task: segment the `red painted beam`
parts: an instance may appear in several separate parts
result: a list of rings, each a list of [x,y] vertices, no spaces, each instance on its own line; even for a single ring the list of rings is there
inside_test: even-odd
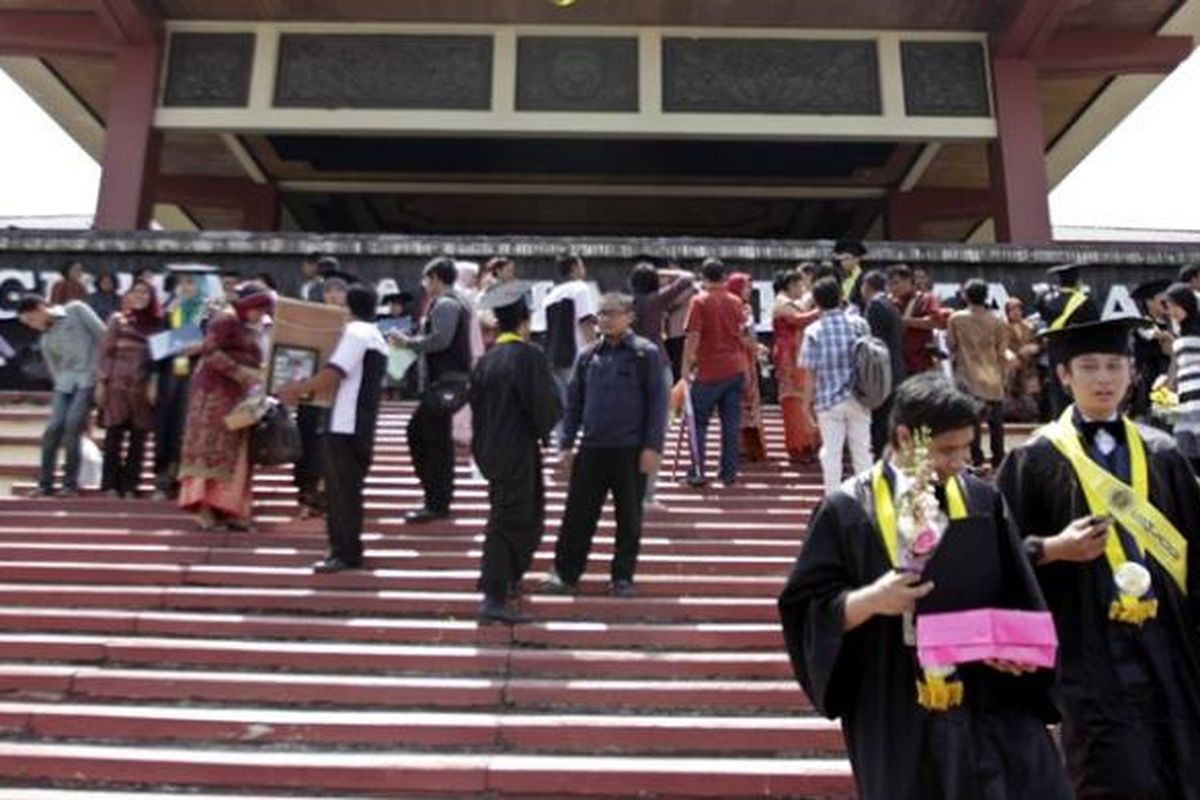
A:
[[[978,216],[982,214],[991,214],[994,209],[994,195],[990,189],[922,188],[894,193],[896,200],[910,205],[913,213],[923,219],[947,219]]]
[[[144,45],[160,43],[163,39],[165,30],[162,14],[153,0],[93,0],[92,4],[98,17],[106,29],[121,42],[129,44]]]
[[[1047,77],[1098,77],[1139,73],[1159,74],[1171,72],[1191,55],[1195,43],[1191,36],[1161,36],[1131,32],[1065,32],[1056,34],[1048,40],[1044,48],[1034,57],[1039,73]]]
[[[1002,29],[993,34],[992,51],[996,56],[1009,58],[1029,55],[1038,52],[1053,33],[1071,6],[1071,0],[1023,0],[1013,6],[1013,12]]]
[[[995,217],[997,241],[1030,244],[1046,243],[1052,240],[1048,199],[1049,192],[1044,149],[1045,138],[1037,71],[1032,60],[995,58],[992,65],[998,139],[990,145],[992,187],[997,200]]]
[[[116,73],[110,95],[100,189],[94,226],[100,230],[135,230],[148,228],[154,200],[154,180],[157,173],[162,134],[153,127],[161,62],[161,47],[153,46],[123,48],[116,57]]]
[[[257,184],[246,178],[221,177],[198,175],[159,175],[155,185],[155,197],[157,202],[174,204],[187,207],[200,206],[223,208],[236,208],[242,210],[242,228],[249,231],[274,231],[278,229],[281,211],[281,200],[278,190],[270,184]]]
[[[93,14],[0,11],[0,55],[43,57],[63,55],[113,56],[120,45]]]
[[[921,223],[938,220],[983,218],[993,216],[996,210],[996,194],[990,189],[919,188],[908,191],[893,191],[889,193],[887,209],[888,235],[893,239],[912,241],[921,239]]]

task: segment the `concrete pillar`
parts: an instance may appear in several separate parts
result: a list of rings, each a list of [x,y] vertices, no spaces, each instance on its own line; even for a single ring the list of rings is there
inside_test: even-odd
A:
[[[1045,135],[1038,88],[1038,73],[1033,60],[998,58],[992,64],[998,133],[998,138],[990,147],[990,171],[996,206],[996,241],[1029,244],[1045,243],[1052,240],[1045,154]]]
[[[100,188],[94,227],[100,230],[135,230],[149,228],[154,201],[154,186],[157,174],[161,135],[153,126],[157,99],[162,50],[158,44],[125,46],[116,55],[116,70],[108,108]]]

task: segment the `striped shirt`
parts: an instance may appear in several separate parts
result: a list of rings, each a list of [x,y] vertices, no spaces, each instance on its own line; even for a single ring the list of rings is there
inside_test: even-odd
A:
[[[1177,422],[1175,428],[1176,434],[1185,431],[1200,435],[1200,335],[1178,336],[1173,345],[1179,402]]]

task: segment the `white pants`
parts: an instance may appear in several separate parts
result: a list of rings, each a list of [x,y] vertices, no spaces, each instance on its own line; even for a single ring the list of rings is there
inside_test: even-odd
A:
[[[837,489],[843,481],[843,453],[845,445],[849,445],[855,475],[868,470],[871,464],[870,412],[855,399],[850,398],[826,410],[816,412],[822,442],[819,455],[822,467],[824,487],[827,494]]]

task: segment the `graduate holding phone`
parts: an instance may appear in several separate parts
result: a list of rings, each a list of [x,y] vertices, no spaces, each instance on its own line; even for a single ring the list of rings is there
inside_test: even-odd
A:
[[[1200,797],[1200,541],[1200,489],[1188,464],[1168,435],[1131,421],[1120,413],[1132,382],[1132,333],[1143,321],[1130,318],[1070,325],[1045,334],[1059,380],[1074,399],[1060,417],[1008,456],[998,482],[1022,534],[1059,634],[1060,660],[1057,699],[1063,718],[1062,743],[1078,798],[1098,798],[1195,800]]]

